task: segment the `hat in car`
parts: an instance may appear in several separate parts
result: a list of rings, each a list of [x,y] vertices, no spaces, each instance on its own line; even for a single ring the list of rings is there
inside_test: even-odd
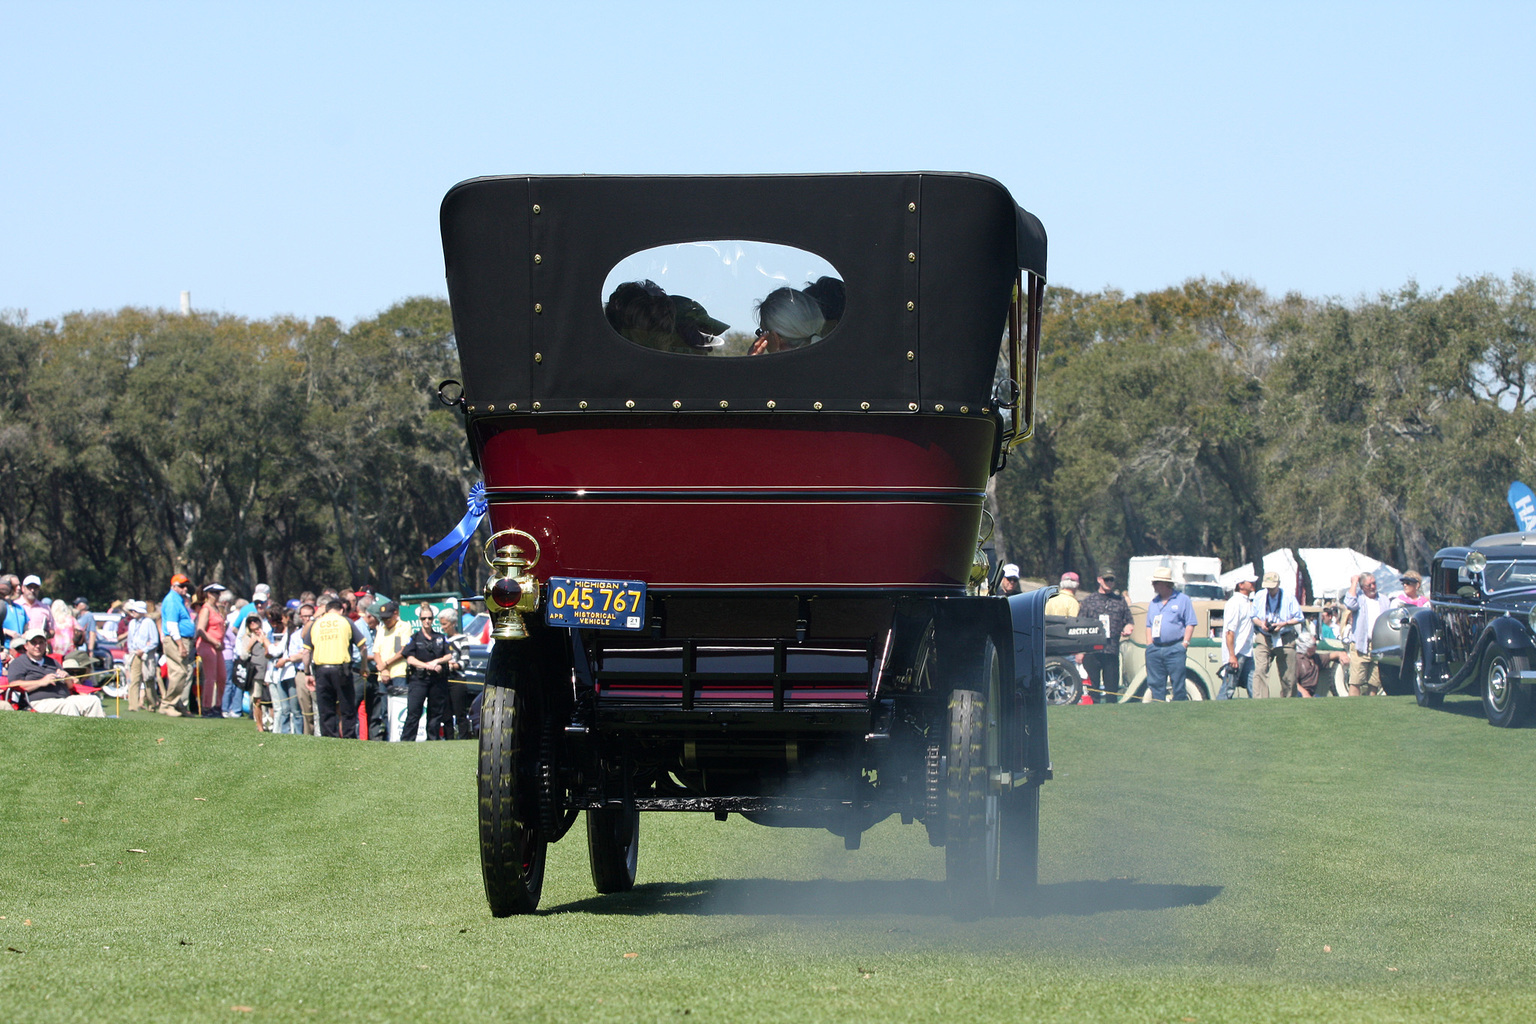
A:
[[[1008,563],[1003,566],[1001,571],[1004,578],[1018,578],[1020,574],[1019,568],[1016,564]]]
[[[706,335],[721,335],[729,329],[729,324],[712,317],[700,303],[688,297],[680,295],[670,296],[675,313],[675,321],[678,326],[693,326]]]
[[[1153,582],[1166,582],[1171,584],[1173,581],[1173,577],[1171,569],[1167,567],[1160,567],[1154,570],[1151,578]]]
[[[1422,582],[1422,576],[1414,570],[1409,570],[1399,575],[1400,582],[1410,582],[1418,583]]]
[[[1272,571],[1265,573],[1263,580],[1263,584],[1266,588],[1273,587],[1278,587],[1280,584],[1280,576],[1278,572]]]
[[[36,586],[41,587],[41,580],[37,575],[32,574],[25,577],[22,582],[22,586]]]
[[[1062,575],[1059,586],[1063,589],[1077,589],[1079,585],[1079,577],[1077,573],[1073,572],[1067,572]]]

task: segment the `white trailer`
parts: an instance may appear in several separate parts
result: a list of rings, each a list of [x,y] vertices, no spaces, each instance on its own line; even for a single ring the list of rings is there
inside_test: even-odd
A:
[[[1174,584],[1193,598],[1222,599],[1227,595],[1219,580],[1222,571],[1220,559],[1216,557],[1197,556],[1161,555],[1132,557],[1129,562],[1126,596],[1129,602],[1149,602],[1153,597],[1152,576],[1155,569],[1166,568],[1171,570]]]

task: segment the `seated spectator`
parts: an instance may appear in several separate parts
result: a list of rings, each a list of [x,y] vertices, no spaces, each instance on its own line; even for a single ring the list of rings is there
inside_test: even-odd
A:
[[[844,282],[834,277],[823,276],[813,283],[809,283],[803,290],[805,294],[815,299],[821,308],[825,323],[824,336],[830,334],[843,317],[846,295]]]
[[[820,341],[825,331],[825,320],[818,301],[795,289],[784,287],[769,293],[757,307],[759,322],[756,340],[749,350],[748,355],[768,354],[788,351]]]
[[[93,694],[74,694],[71,689],[71,678],[47,654],[47,639],[41,630],[33,629],[23,635],[24,649],[6,668],[6,677],[9,684],[26,692],[30,707],[37,712],[82,717],[106,717],[100,699]]]

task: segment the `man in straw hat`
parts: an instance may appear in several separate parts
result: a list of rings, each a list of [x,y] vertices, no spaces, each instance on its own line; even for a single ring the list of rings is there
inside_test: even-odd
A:
[[[1147,608],[1145,638],[1147,647],[1145,657],[1147,683],[1154,703],[1168,699],[1170,692],[1173,700],[1188,700],[1185,685],[1185,666],[1187,650],[1197,624],[1197,617],[1188,596],[1174,588],[1171,570],[1165,566],[1153,571],[1152,584],[1156,595]]]
[[[1263,577],[1264,593],[1256,597],[1253,620],[1255,632],[1253,653],[1254,661],[1253,680],[1255,697],[1269,697],[1268,674],[1272,662],[1277,666],[1281,697],[1296,697],[1296,640],[1303,617],[1299,604],[1291,594],[1282,592],[1280,574],[1271,570]]]

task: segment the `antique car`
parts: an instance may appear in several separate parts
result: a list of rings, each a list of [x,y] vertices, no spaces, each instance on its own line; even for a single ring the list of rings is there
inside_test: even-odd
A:
[[[1051,776],[1043,681],[1043,605],[1051,590],[1005,598],[980,595],[989,570],[980,548],[986,481],[1031,431],[1046,252],[1044,228],[994,180],[961,173],[729,177],[486,177],[457,184],[443,200],[440,223],[462,382],[443,382],[437,395],[462,412],[491,522],[487,608],[494,622],[480,734],[479,820],[484,888],[494,916],[533,912],[540,900],[547,846],[562,839],[583,811],[593,884],[603,894],[635,885],[641,812],[700,812],[773,826],[826,828],[857,850],[862,832],[891,815],[922,824],[944,858],[957,909],[980,913],[1036,884],[1040,785]]]
[[[1439,707],[1447,694],[1477,688],[1489,723],[1507,728],[1529,723],[1532,707],[1531,687],[1536,676],[1536,532],[1497,534],[1476,540],[1470,546],[1443,548],[1434,555],[1430,576],[1430,606],[1415,610],[1407,620],[1403,672],[1420,706]]]

